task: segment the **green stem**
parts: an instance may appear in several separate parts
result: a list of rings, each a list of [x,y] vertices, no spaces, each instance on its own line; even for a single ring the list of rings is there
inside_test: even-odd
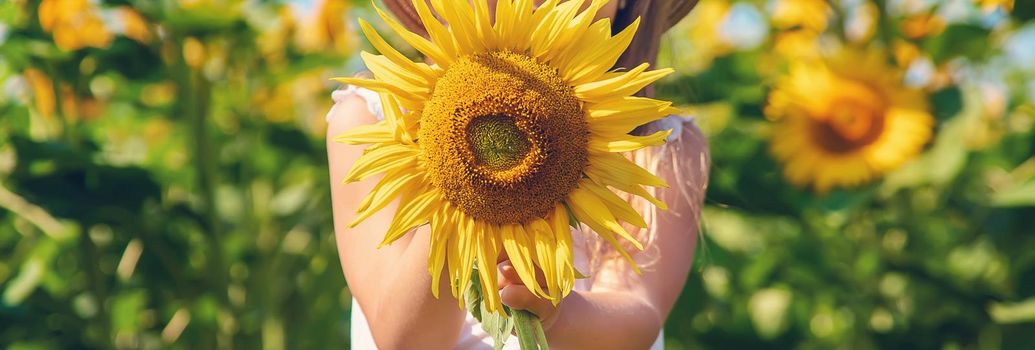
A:
[[[536,317],[537,318],[533,318],[533,324],[537,342],[539,343],[541,349],[548,350],[548,345],[544,329],[540,320]]]
[[[878,16],[877,31],[880,38],[886,48],[891,48],[893,44],[893,36],[896,30],[893,26],[894,24],[889,17],[886,1],[883,0],[873,1],[878,10]]]
[[[184,61],[178,60],[177,65],[181,73],[180,82],[180,95],[185,97],[182,109],[190,118],[190,131],[193,143],[192,148],[196,174],[197,191],[202,200],[205,235],[211,253],[209,257],[207,274],[209,290],[214,292],[223,307],[230,307],[227,294],[228,280],[228,269],[223,252],[222,233],[215,192],[217,180],[217,148],[213,143],[213,138],[210,134],[209,113],[211,86],[200,70],[189,67]],[[226,333],[220,328],[217,333],[211,348],[232,348],[232,335]]]
[[[514,321],[516,331],[520,346],[522,350],[542,349],[547,350],[548,346],[543,332],[541,323],[537,316],[526,310],[512,310],[512,317]]]

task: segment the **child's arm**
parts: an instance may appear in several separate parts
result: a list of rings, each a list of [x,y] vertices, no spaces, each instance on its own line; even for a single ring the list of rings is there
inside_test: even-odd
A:
[[[451,348],[456,344],[465,315],[450,294],[448,286],[439,286],[440,299],[436,299],[430,294],[431,283],[427,265],[429,242],[426,227],[402,238],[389,246],[377,249],[396,211],[396,203],[391,204],[354,228],[346,227],[354,218],[359,203],[380,179],[380,176],[349,184],[341,184],[347,173],[366,146],[355,146],[333,142],[334,137],[356,126],[375,123],[377,119],[367,110],[365,100],[356,96],[351,96],[336,104],[331,112],[327,134],[327,147],[330,171],[335,232],[340,259],[350,289],[366,316],[374,339],[380,349],[440,349]],[[443,283],[448,283],[448,278],[442,278]]]
[[[647,249],[651,250],[648,255],[657,256],[657,260],[643,265],[641,276],[631,272],[623,259],[611,260],[601,269],[590,292],[574,291],[555,308],[547,301],[534,298],[520,282],[512,268],[501,264],[502,301],[511,307],[529,310],[543,318],[550,344],[561,349],[647,349],[654,342],[686,281],[695,251],[700,211],[708,178],[709,163],[706,139],[693,124],[685,123],[681,137],[672,146],[675,153],[664,157],[659,165],[658,174],[672,187],[658,191],[659,198],[668,204],[670,210],[658,212],[657,220],[653,224],[657,230],[657,236]]]

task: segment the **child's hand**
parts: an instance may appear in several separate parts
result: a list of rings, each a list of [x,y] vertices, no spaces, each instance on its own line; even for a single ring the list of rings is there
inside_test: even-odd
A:
[[[558,312],[564,300],[555,307],[549,300],[539,298],[532,294],[522,282],[515,269],[509,260],[505,260],[498,264],[498,286],[500,293],[502,303],[513,309],[527,310],[539,317],[545,331],[553,325],[557,318]],[[541,286],[545,289],[542,273],[537,269],[537,279]]]

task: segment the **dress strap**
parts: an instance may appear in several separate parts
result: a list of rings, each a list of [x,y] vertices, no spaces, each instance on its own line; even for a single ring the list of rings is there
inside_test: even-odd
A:
[[[365,101],[368,111],[376,117],[380,121],[384,119],[384,116],[380,96],[377,92],[364,88],[351,85],[347,85],[344,89],[335,90],[332,94],[332,98],[336,105],[344,102],[349,96],[357,96]],[[332,108],[325,117],[329,124],[334,115],[334,108]]]

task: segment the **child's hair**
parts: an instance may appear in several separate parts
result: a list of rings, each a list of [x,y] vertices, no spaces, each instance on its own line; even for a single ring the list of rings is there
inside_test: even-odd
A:
[[[656,64],[662,35],[689,13],[699,0],[610,0],[619,2],[615,17],[612,21],[612,33],[618,33],[640,17],[639,27],[630,45],[615,64],[614,69],[629,69],[648,62],[652,67]],[[694,159],[677,159],[676,154],[682,153],[681,144],[672,144],[631,152],[628,157],[649,171],[656,174],[660,171],[673,171],[687,176],[687,181],[701,180],[702,176],[690,174],[701,169],[695,168]],[[644,244],[646,254],[639,254],[636,259],[641,268],[648,268],[658,257],[650,252],[656,248],[651,244],[656,236],[655,224],[656,211],[650,203],[637,197],[626,196],[627,200],[644,216],[648,224],[649,229],[641,229],[626,225],[624,226]],[[408,30],[426,37],[427,33],[410,0],[383,0],[384,4]],[[591,243],[589,255],[591,269],[588,273],[592,274],[606,262],[618,257],[617,253],[609,246],[598,239]],[[650,123],[637,128],[632,134],[646,134],[658,131],[665,126]],[[636,94],[640,96],[653,97],[653,86],[649,86]],[[682,184],[669,184],[673,188],[691,188]],[[686,193],[676,193],[675,196],[691,196]],[[625,249],[631,252],[636,250],[629,245]],[[582,227],[583,232],[589,232],[588,227]],[[694,216],[699,208],[693,208]],[[665,202],[667,198],[659,198]],[[706,172],[703,177],[707,178]]]

